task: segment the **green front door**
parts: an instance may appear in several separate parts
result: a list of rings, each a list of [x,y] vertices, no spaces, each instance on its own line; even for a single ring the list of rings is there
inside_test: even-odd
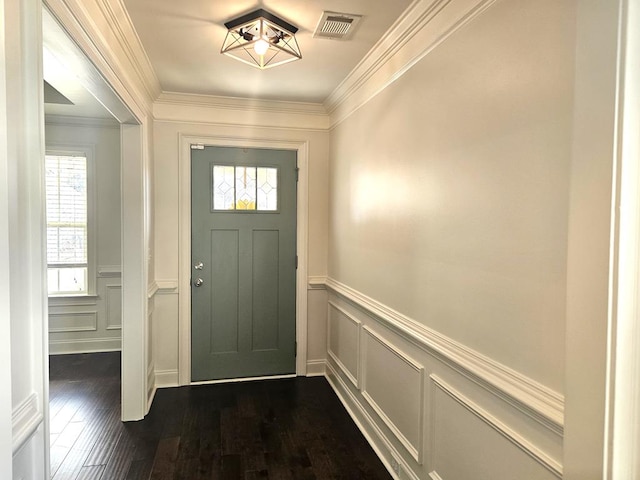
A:
[[[192,148],[191,160],[192,262],[192,381],[289,374],[295,373],[296,211],[296,151],[220,147]]]

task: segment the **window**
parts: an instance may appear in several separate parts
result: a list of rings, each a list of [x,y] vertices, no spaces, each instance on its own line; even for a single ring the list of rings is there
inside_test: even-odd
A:
[[[75,153],[61,154],[46,154],[45,162],[47,239],[48,289],[49,295],[78,295],[90,293],[91,287],[89,261],[90,257],[89,240],[89,227],[88,162],[86,153]]]
[[[213,210],[272,211],[278,211],[278,168],[265,167],[214,165],[212,174],[213,186]]]

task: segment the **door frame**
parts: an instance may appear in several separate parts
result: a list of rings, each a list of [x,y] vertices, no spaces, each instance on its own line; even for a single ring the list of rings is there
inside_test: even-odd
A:
[[[180,151],[179,156],[179,263],[178,314],[179,318],[178,337],[178,385],[191,385],[191,293],[190,289],[191,267],[191,145],[196,144],[209,146],[245,148],[260,148],[284,150],[293,150],[297,152],[297,165],[299,172],[297,188],[296,241],[298,264],[296,275],[296,376],[306,376],[307,358],[307,281],[308,259],[308,156],[309,148],[308,141],[295,141],[259,138],[249,138],[238,136],[197,136],[179,134]],[[197,383],[214,383],[218,381]]]
[[[149,224],[149,152],[146,140],[148,136],[147,125],[148,117],[137,103],[134,96],[109,67],[104,57],[100,56],[88,32],[81,27],[75,10],[71,10],[63,0],[43,0],[42,16],[43,28],[47,28],[50,41],[48,48],[56,57],[69,59],[68,68],[81,79],[81,83],[109,110],[120,124],[121,172],[121,264],[122,310],[121,351],[122,359],[121,386],[121,421],[134,421],[142,419],[148,412],[153,391],[149,384],[147,359],[148,353],[148,290]],[[48,319],[45,318],[44,341],[48,345]],[[44,34],[39,48],[42,48],[46,39]],[[46,265],[43,265],[43,279],[46,275]],[[44,366],[47,373],[46,379],[48,384],[48,367]]]

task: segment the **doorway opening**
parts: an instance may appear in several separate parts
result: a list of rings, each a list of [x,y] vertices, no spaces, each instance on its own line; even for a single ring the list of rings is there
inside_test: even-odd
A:
[[[42,12],[42,44],[45,110],[46,175],[51,184],[48,201],[47,247],[51,251],[43,270],[49,277],[49,315],[45,334],[50,353],[79,355],[78,360],[94,351],[109,357],[105,367],[113,374],[115,357],[119,373],[118,402],[118,421],[139,420],[147,413],[153,390],[148,374],[149,360],[152,356],[148,332],[147,306],[148,210],[147,182],[141,114],[126,104],[96,66],[100,64],[83,51],[54,14],[57,7],[54,2],[51,10],[44,6]],[[51,426],[55,412],[53,408],[45,417],[45,431],[60,446],[71,437]],[[50,447],[46,452],[53,470],[56,452]],[[69,403],[68,414],[74,405]]]

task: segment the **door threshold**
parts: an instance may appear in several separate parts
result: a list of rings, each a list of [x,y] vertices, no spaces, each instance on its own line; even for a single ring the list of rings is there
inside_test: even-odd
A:
[[[298,375],[294,374],[279,375],[265,376],[256,377],[236,378],[225,379],[204,381],[191,382],[190,385],[206,385],[226,383],[233,383],[254,381],[261,380],[272,380],[294,378]]]

